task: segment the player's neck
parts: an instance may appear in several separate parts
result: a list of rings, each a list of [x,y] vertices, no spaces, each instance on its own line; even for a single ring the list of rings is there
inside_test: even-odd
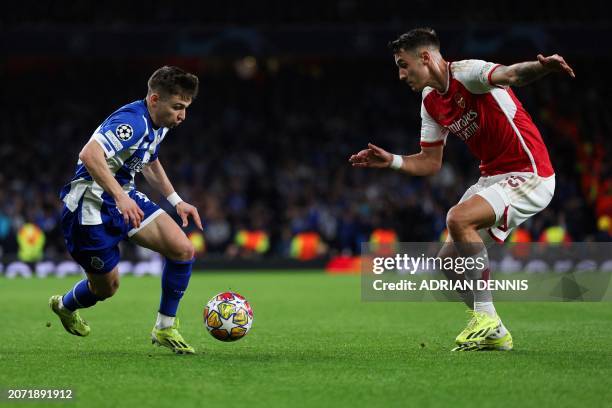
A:
[[[153,125],[155,131],[161,127],[156,123],[156,119],[152,111],[151,112],[150,104],[147,97],[146,99],[145,97],[145,105],[150,118]]]
[[[149,114],[151,118],[151,120],[153,127],[154,131],[156,131],[162,127],[155,122],[155,118],[152,116],[150,111],[149,110]]]
[[[429,85],[430,86],[435,89],[442,94],[446,93],[448,89],[450,80],[450,70],[449,65],[443,58],[439,58],[433,65],[432,70],[431,81]]]

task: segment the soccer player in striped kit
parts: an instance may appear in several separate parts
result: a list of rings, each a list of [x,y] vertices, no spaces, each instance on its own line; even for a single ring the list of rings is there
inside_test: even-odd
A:
[[[147,182],[164,196],[175,208],[184,228],[191,216],[198,228],[202,229],[201,221],[196,208],[181,199],[170,182],[158,157],[160,145],[170,129],[185,121],[187,109],[197,95],[199,82],[197,77],[176,67],[164,66],[153,73],[148,82],[148,91],[145,99],[133,102],[120,108],[103,121],[80,152],[75,176],[62,190],[60,196],[63,202],[62,225],[66,245],[73,258],[82,266],[87,276],[64,294],[52,296],[49,301],[50,307],[59,317],[65,329],[73,335],[88,336],[91,328],[80,315],[77,309],[86,308],[114,295],[119,285],[119,242],[126,239],[162,254],[165,259],[162,276],[161,297],[156,322],[151,334],[152,342],[170,349],[177,354],[194,354],[194,350],[179,333],[176,315],[179,303],[189,283],[194,255],[194,249],[189,239],[173,219],[163,210],[135,188],[134,177],[137,172],[142,172]]]
[[[447,213],[448,241],[438,256],[460,256],[487,259],[486,245],[495,241],[503,242],[518,225],[547,207],[554,194],[555,176],[546,147],[538,130],[510,87],[526,85],[552,72],[559,72],[574,77],[574,72],[560,55],[537,56],[537,60],[505,66],[479,60],[445,61],[440,52],[440,43],[435,31],[429,28],[415,28],[389,44],[399,71],[399,79],[408,84],[413,91],[422,93],[420,153],[404,156],[392,154],[373,144],[350,157],[349,161],[355,167],[389,168],[417,176],[434,175],[441,167],[444,147],[447,135],[453,133],[465,142],[470,150],[480,161],[481,179],[468,189],[458,203]],[[475,268],[465,273],[465,279],[472,281],[475,290],[459,293],[469,308],[472,317],[466,328],[456,337],[455,351],[488,350],[509,350],[513,348],[512,336],[496,313],[490,290],[476,290],[478,280],[488,280],[490,272],[487,261],[484,268]]]

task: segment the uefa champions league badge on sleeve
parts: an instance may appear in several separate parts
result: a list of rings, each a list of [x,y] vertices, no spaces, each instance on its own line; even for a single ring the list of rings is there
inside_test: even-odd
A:
[[[128,140],[132,137],[133,133],[133,128],[128,124],[120,124],[116,129],[115,133],[118,138],[123,141],[127,141]]]

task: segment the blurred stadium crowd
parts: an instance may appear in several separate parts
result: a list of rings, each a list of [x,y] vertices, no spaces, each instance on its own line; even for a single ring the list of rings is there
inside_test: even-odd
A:
[[[203,234],[190,235],[201,256],[252,256],[309,257],[305,247],[314,248],[314,254],[360,253],[360,243],[374,239],[397,239],[403,241],[437,241],[444,235],[446,212],[478,178],[478,164],[459,140],[449,135],[442,172],[431,178],[411,178],[389,171],[358,170],[349,167],[348,156],[372,142],[396,153],[408,154],[419,151],[420,97],[398,81],[391,55],[387,59],[359,57],[341,58],[288,57],[103,59],[99,58],[20,58],[2,64],[4,91],[0,96],[2,111],[0,157],[0,244],[2,257],[15,257],[24,239],[33,242],[43,236],[41,251],[49,258],[66,258],[60,226],[59,189],[72,178],[78,153],[100,122],[119,106],[145,96],[147,76],[162,64],[178,65],[199,75],[202,93],[189,109],[186,122],[170,133],[161,146],[160,158],[181,197],[197,206],[206,226]],[[611,91],[600,86],[607,82],[607,64],[585,58],[568,60],[578,74],[575,80],[553,75],[529,86],[515,90],[542,133],[556,171],[557,189],[550,208],[527,222],[516,240],[609,241],[612,228],[612,183],[610,166],[612,115],[606,104]],[[139,178],[138,188],[173,214],[166,202]],[[498,60],[507,64],[518,61]]]
[[[411,178],[391,172],[353,169],[347,163],[348,156],[372,141],[392,151],[406,154],[418,151],[420,96],[396,81],[393,63],[354,60],[330,64],[315,62],[281,65],[269,61],[249,78],[241,78],[231,64],[214,74],[199,71],[203,88],[182,126],[172,131],[162,145],[160,159],[183,198],[196,204],[205,220],[205,243],[207,252],[235,254],[238,231],[264,231],[268,236],[263,252],[279,255],[289,255],[293,236],[299,232],[316,231],[331,251],[358,253],[360,241],[368,241],[376,228],[394,229],[401,241],[436,241],[445,228],[445,213],[478,177],[477,164],[462,143],[449,136],[443,170],[432,178]],[[72,176],[79,151],[100,121],[119,106],[145,95],[146,71],[122,70],[120,63],[92,75],[91,66],[60,66],[45,77],[17,74],[2,97],[6,119],[0,125],[5,137],[0,152],[3,169],[0,179],[0,235],[4,254],[17,251],[17,233],[24,223],[36,223],[45,233],[48,254],[64,254],[59,223],[61,204],[56,193]],[[612,185],[610,181],[609,134],[612,129],[612,117],[598,93],[596,77],[604,78],[605,70],[578,63],[576,84],[565,78],[551,77],[517,92],[538,125],[549,148],[557,177],[557,188],[551,207],[524,226],[534,240],[538,240],[547,227],[562,225],[573,240],[608,240],[609,221],[601,217],[612,215]],[[167,207],[164,199],[149,189],[142,177],[137,185],[154,200]],[[34,95],[19,93],[19,85],[27,82],[37,91]]]

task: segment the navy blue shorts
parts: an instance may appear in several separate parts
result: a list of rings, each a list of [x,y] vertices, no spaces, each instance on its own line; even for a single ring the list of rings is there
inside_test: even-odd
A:
[[[100,210],[103,223],[98,225],[82,225],[79,221],[80,207],[72,213],[65,205],[62,213],[62,229],[67,248],[73,258],[87,273],[104,274],[109,272],[119,263],[120,255],[118,246],[121,241],[130,237],[146,226],[164,211],[156,204],[148,199],[146,195],[133,189],[129,195],[139,206],[144,213],[143,220],[138,228],[132,228],[131,224],[125,222],[123,216],[115,206],[103,204]]]

